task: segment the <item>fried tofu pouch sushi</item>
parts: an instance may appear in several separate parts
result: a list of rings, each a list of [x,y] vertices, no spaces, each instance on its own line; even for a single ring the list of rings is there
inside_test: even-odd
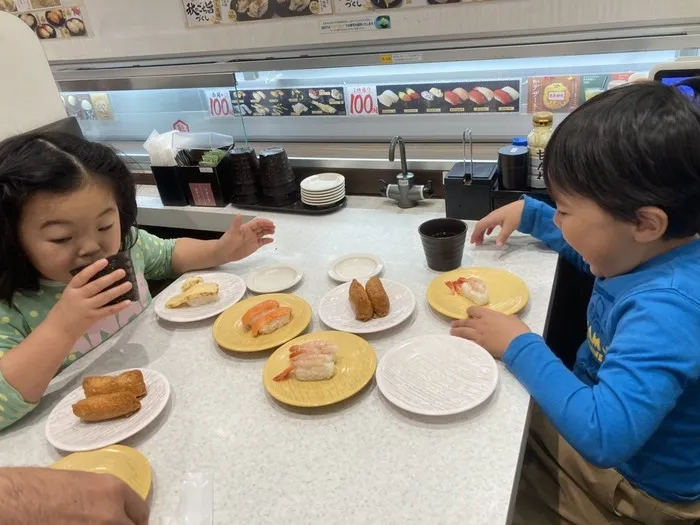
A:
[[[141,408],[141,404],[132,392],[121,392],[98,395],[81,400],[71,406],[75,416],[86,422],[97,422],[110,420],[131,415],[136,412]]]
[[[386,317],[390,311],[390,301],[381,281],[378,277],[374,276],[367,281],[365,288],[375,314],[378,317]]]
[[[366,290],[357,280],[353,279],[353,280],[349,288],[349,300],[355,315],[356,320],[363,321],[368,321],[374,317],[374,310]]]
[[[86,397],[90,397],[124,391],[131,392],[139,399],[145,396],[147,392],[142,372],[139,370],[133,370],[122,373],[118,376],[100,376],[86,377],[83,381],[82,385]]]

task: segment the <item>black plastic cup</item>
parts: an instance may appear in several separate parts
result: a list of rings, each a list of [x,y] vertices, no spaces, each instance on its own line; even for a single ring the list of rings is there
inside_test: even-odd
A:
[[[461,266],[467,230],[467,226],[462,220],[447,218],[440,218],[424,222],[419,228],[419,232],[429,268],[435,271],[445,272],[453,270]]]
[[[133,302],[139,301],[140,297],[136,275],[130,255],[128,251],[124,251],[118,253],[113,256],[107,258],[108,264],[104,269],[96,274],[90,281],[91,282],[108,275],[119,269],[125,270],[126,274],[125,278],[117,282],[107,289],[110,289],[120,285],[127,281],[132,283],[132,288],[128,292],[106,304],[105,306],[109,306],[118,304],[125,300],[129,300]],[[74,276],[83,270],[86,266],[74,269],[70,273]]]

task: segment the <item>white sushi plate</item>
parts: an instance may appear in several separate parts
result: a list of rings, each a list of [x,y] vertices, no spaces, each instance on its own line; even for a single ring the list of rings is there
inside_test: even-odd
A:
[[[246,284],[249,290],[259,294],[280,292],[288,289],[294,286],[300,282],[303,276],[301,269],[293,265],[285,264],[280,264],[256,269],[247,276],[246,280]]]
[[[381,273],[384,266],[382,261],[377,257],[371,254],[365,253],[356,253],[343,256],[333,261],[328,273],[331,278],[339,282],[349,282],[355,279],[367,279]]]
[[[154,309],[157,316],[163,320],[175,323],[186,323],[204,320],[218,315],[236,303],[246,294],[246,282],[240,277],[231,273],[206,271],[204,272],[194,272],[186,274],[166,288],[155,298]],[[201,276],[205,282],[213,282],[219,284],[219,293],[215,302],[199,306],[174,308],[166,308],[165,303],[172,297],[181,293],[181,285],[187,277]]]
[[[349,293],[350,283],[345,283],[335,288],[329,292],[321,299],[318,310],[319,319],[327,326],[335,330],[357,334],[367,334],[381,332],[397,326],[410,317],[416,307],[416,300],[409,288],[398,282],[383,279],[381,280],[390,302],[390,313],[384,318],[374,318],[364,322],[357,320],[349,300]],[[365,285],[367,279],[361,279],[360,284]]]
[[[472,409],[487,401],[496,389],[499,375],[495,361],[489,353],[471,341],[447,335],[426,335],[407,340],[386,353],[379,364],[376,374],[377,386],[388,401],[406,411],[425,416],[445,416],[458,414]]]
[[[65,396],[51,412],[46,423],[45,434],[48,441],[58,449],[70,452],[76,452],[94,450],[118,443],[136,434],[156,419],[166,406],[170,395],[170,384],[164,375],[154,370],[148,369],[139,369],[143,375],[148,395],[141,399],[141,409],[129,417],[100,422],[87,423],[82,421],[73,414],[72,405],[85,397],[82,385]],[[119,375],[127,370],[123,370],[106,375]]]
[[[301,183],[300,186],[302,190],[313,193],[318,192],[323,192],[335,189],[345,184],[345,177],[336,173],[323,173],[321,174],[313,175],[304,179]]]

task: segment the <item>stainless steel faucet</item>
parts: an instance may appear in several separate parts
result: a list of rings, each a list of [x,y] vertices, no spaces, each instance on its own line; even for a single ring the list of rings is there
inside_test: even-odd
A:
[[[414,174],[408,171],[405,144],[401,136],[396,136],[391,139],[389,150],[389,161],[394,163],[396,146],[399,145],[401,165],[401,173],[396,175],[397,184],[387,184],[386,181],[380,179],[380,191],[382,195],[397,201],[400,208],[410,208],[416,206],[417,202],[429,198],[432,194],[432,182],[428,181],[425,185],[413,185]]]

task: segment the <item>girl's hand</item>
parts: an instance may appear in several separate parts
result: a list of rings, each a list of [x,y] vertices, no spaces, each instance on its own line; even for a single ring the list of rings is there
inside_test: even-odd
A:
[[[519,228],[524,208],[524,201],[520,200],[493,211],[488,215],[477,223],[471,236],[471,243],[479,246],[483,244],[485,235],[490,235],[496,227],[500,227],[501,230],[496,242],[497,247],[502,247],[511,234]]]
[[[242,217],[238,214],[229,230],[217,241],[217,251],[220,257],[220,264],[241,260],[255,252],[261,247],[273,242],[273,239],[267,236],[275,234],[275,226],[273,222],[267,219],[259,218],[254,219],[242,225]]]
[[[501,359],[512,341],[520,335],[530,332],[530,328],[516,316],[508,316],[485,307],[475,307],[467,309],[468,319],[452,321],[450,334],[473,341],[485,349],[495,358]]]
[[[127,300],[115,305],[105,306],[110,302],[129,291],[133,287],[129,281],[109,289],[113,284],[125,278],[126,273],[123,269],[119,269],[94,281],[89,282],[97,273],[106,268],[108,263],[106,259],[102,259],[85,268],[72,279],[65,289],[59,301],[51,310],[47,319],[53,321],[60,330],[65,331],[78,338],[88,330],[95,322],[124,310],[132,302]]]

